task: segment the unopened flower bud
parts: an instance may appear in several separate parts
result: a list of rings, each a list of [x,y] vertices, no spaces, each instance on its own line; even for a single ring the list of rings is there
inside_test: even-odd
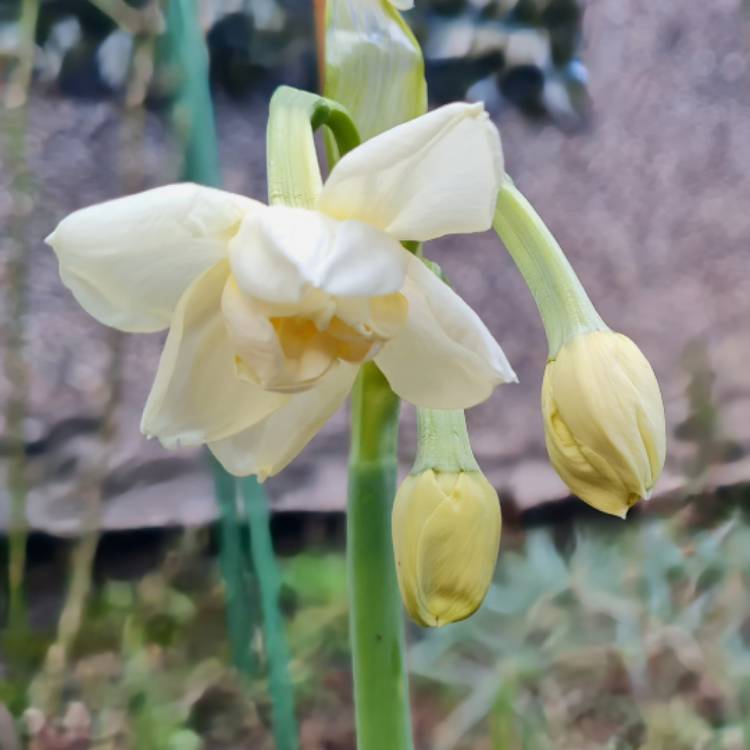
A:
[[[498,553],[501,529],[500,505],[496,491],[480,471],[471,453],[462,412],[419,410],[420,432],[420,450],[413,470],[400,487],[395,500],[392,526],[398,581],[405,607],[413,620],[422,626],[436,627],[467,618],[479,608],[490,585]]]
[[[663,468],[666,442],[664,409],[657,381],[650,365],[636,345],[626,336],[610,331],[593,331],[575,337],[562,346],[556,357],[547,363],[542,390],[542,403],[547,449],[555,469],[574,494],[601,511],[624,518],[629,508],[639,500],[648,497]]]
[[[647,499],[662,470],[666,451],[666,434],[663,402],[653,370],[636,345],[628,337],[611,331],[599,315],[557,242],[531,205],[507,177],[500,190],[494,226],[520,270],[536,302],[547,334],[549,353],[542,389],[542,408],[547,448],[553,466],[572,492],[598,510],[624,518],[629,508],[640,499]]]

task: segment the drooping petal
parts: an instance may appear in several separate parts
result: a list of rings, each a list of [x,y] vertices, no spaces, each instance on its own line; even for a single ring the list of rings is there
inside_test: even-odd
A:
[[[233,273],[241,290],[252,297],[272,303],[292,303],[301,301],[312,286],[338,296],[370,296],[388,294],[399,290],[403,282],[408,256],[396,240],[384,233],[360,221],[337,221],[316,211],[282,206],[274,206],[249,214],[230,243],[229,253]]]
[[[163,187],[81,209],[66,217],[46,240],[58,255],[61,278],[87,312],[105,324],[131,332],[151,332],[166,328],[181,295],[194,279],[226,255],[228,240],[238,227],[243,216],[261,204],[242,196],[184,182]]]
[[[385,344],[375,360],[397,395],[418,406],[439,409],[465,409],[485,400],[498,384],[518,380],[499,345],[473,310],[417,258],[412,258],[407,271],[407,278],[402,293],[409,302],[408,319],[401,331]]]
[[[324,186],[318,202],[319,211],[340,219],[357,219],[382,229],[399,239],[426,241],[446,234],[482,231],[490,228],[503,172],[503,161],[499,135],[481,104],[453,103],[380,134],[348,153],[336,164]]]
[[[325,423],[342,404],[351,388],[359,368],[345,363],[340,363],[326,375],[314,389],[291,396],[287,404],[256,425],[225,439],[209,443],[209,448],[229,472],[239,476],[255,474],[262,480],[281,471],[298,455]]]
[[[221,439],[245,429],[284,405],[289,397],[282,394],[268,392],[237,377],[235,370],[234,353],[227,334],[220,306],[221,295],[229,274],[228,262],[221,261],[197,279],[186,291],[178,303],[160,361],[158,371],[143,413],[141,428],[145,435],[158,437],[165,446],[194,445]]]

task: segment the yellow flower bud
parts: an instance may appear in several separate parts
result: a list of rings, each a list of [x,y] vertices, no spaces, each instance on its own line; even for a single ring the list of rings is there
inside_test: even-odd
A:
[[[501,529],[500,507],[497,492],[479,470],[442,471],[427,469],[409,476],[403,483],[396,496],[393,513],[393,537],[399,586],[408,613],[419,625],[435,627],[467,618],[479,608],[490,585],[498,553]]]
[[[659,387],[651,366],[635,344],[627,336],[607,330],[599,330],[572,337],[547,364],[542,387],[542,404],[547,448],[554,468],[573,493],[598,510],[624,518],[629,508],[642,498],[647,499],[662,470],[665,458],[666,436],[664,411]]]

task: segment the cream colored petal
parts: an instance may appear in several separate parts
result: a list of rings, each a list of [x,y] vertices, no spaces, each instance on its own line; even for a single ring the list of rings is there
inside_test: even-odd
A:
[[[228,262],[221,261],[196,280],[187,290],[178,303],[160,361],[158,371],[143,413],[141,428],[145,435],[158,437],[165,446],[194,445],[221,439],[245,429],[287,403],[288,396],[268,392],[255,385],[239,379],[235,374],[234,353],[229,341],[220,308],[221,295],[229,273]]]
[[[221,298],[221,309],[227,334],[236,358],[235,365],[247,371],[246,375],[259,384],[267,385],[284,367],[284,354],[276,332],[268,316],[263,314],[264,311],[256,309],[252,299],[240,291],[233,276],[227,279]]]
[[[403,282],[407,257],[399,243],[388,235],[360,221],[337,221],[316,211],[280,206],[274,206],[249,215],[230,244],[230,262],[239,286],[245,293],[264,301],[283,304],[301,301],[312,286],[333,295],[346,296],[366,296],[387,294],[398,290]]]
[[[337,300],[336,309],[336,316],[353,329],[360,335],[372,340],[387,340],[391,338],[399,331],[406,321],[408,313],[408,304],[406,298],[400,293],[365,298],[344,298]]]
[[[332,217],[357,219],[383,229],[398,239],[426,241],[446,234],[483,231],[491,226],[503,170],[502,152],[498,133],[481,104],[456,103],[447,105],[376,136],[347,154],[336,164],[324,186],[317,207]]]
[[[342,404],[351,388],[358,371],[358,367],[339,363],[314,389],[291,396],[287,404],[256,425],[226,439],[209,443],[209,448],[229,472],[239,476],[255,474],[262,480],[281,471],[297,456]]]
[[[61,278],[87,312],[105,324],[130,332],[147,332],[165,329],[181,295],[195,278],[226,255],[227,241],[238,227],[243,216],[259,204],[246,197],[188,183],[170,185],[88,207],[75,212],[64,219],[47,239],[58,257]]]
[[[409,304],[407,323],[396,336],[385,344],[375,360],[396,393],[417,406],[440,409],[465,409],[485,400],[499,383],[515,382],[517,378],[499,345],[472,309],[417,258],[412,258],[407,271],[407,281],[402,291]]]
[[[390,0],[393,6],[402,11],[408,10],[414,7],[414,0]]]

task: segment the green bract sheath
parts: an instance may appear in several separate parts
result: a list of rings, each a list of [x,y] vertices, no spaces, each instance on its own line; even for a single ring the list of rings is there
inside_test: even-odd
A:
[[[326,4],[324,90],[326,96],[343,104],[351,114],[364,140],[401,123],[423,114],[427,108],[427,95],[422,52],[411,31],[396,8],[387,0],[328,0]]]

